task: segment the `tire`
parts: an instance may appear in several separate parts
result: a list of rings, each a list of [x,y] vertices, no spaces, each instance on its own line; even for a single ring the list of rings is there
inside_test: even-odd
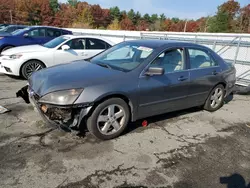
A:
[[[1,52],[5,51],[11,48],[13,48],[13,46],[7,46],[3,48]]]
[[[35,60],[31,60],[27,62],[21,67],[21,76],[25,78],[26,79],[28,79],[31,75],[34,72],[42,69],[46,67],[45,66],[42,62]]]
[[[223,85],[220,84],[214,87],[214,88],[209,95],[205,103],[204,108],[206,110],[210,112],[212,112],[216,111],[222,107],[224,103],[225,89]]]
[[[87,120],[87,127],[90,133],[94,135],[97,138],[103,140],[107,140],[115,138],[119,136],[124,130],[126,128],[130,118],[130,113],[129,108],[126,102],[123,100],[119,98],[111,98],[101,103],[96,107],[91,115]],[[114,113],[111,112],[113,111]]]

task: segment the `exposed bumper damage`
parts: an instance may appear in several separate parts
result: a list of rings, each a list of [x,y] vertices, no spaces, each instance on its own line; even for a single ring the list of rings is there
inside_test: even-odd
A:
[[[81,122],[88,114],[92,107],[92,105],[90,104],[84,104],[65,106],[59,106],[48,104],[43,104],[38,102],[39,98],[37,95],[30,91],[28,86],[26,86],[22,88],[16,93],[17,98],[18,97],[19,97],[23,98],[26,103],[32,103],[33,106],[37,109],[39,113],[42,117],[44,121],[50,125],[59,127],[66,131],[68,131],[79,130]]]

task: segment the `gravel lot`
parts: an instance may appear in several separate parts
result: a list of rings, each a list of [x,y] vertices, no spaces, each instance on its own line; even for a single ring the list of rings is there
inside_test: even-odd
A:
[[[23,80],[11,78],[0,74],[0,104],[10,109],[8,113],[0,115],[0,187],[7,188],[11,187],[26,188],[57,188],[106,187],[152,187],[197,188],[210,187],[223,188],[235,184],[239,184],[238,188],[243,188],[250,182],[250,127],[250,115],[250,96],[244,96],[234,95],[229,98],[223,108],[214,113],[193,109],[168,114],[147,119],[150,123],[148,127],[141,127],[141,122],[131,124],[126,134],[114,140],[108,141],[99,141],[87,133],[81,136],[74,134],[52,129],[44,124],[39,116],[30,105],[25,104],[21,99],[15,97],[15,92],[27,83]]]

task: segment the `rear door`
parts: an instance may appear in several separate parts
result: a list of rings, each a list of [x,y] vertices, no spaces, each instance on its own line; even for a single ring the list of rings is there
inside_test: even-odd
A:
[[[175,48],[164,52],[156,58],[156,60],[152,62],[151,67],[162,67],[165,71],[165,75],[155,76],[141,76],[139,79],[139,88],[140,92],[139,101],[139,106],[138,113],[140,118],[146,117],[186,108],[188,105],[187,101],[189,84],[189,72],[186,68],[186,57],[185,50],[181,48]]]
[[[68,63],[69,62],[77,60],[81,60],[85,58],[86,50],[86,39],[84,38],[75,38],[77,39],[72,39],[65,43],[65,45],[67,45],[71,48],[68,50],[62,50],[61,47],[57,50],[54,53],[54,64]]]
[[[213,58],[207,50],[198,48],[187,48],[188,58],[189,60],[190,78],[189,100],[191,105],[194,106],[204,104],[205,101],[208,96],[209,93],[214,86],[220,81],[220,77],[221,69],[218,63]]]
[[[109,48],[112,45],[110,45],[104,41],[103,40],[91,38],[87,38],[86,41],[86,53],[84,55],[85,58],[90,58],[103,51]]]

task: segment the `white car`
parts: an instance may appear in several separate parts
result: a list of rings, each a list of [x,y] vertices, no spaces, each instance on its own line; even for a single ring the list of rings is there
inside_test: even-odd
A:
[[[82,36],[65,35],[54,39],[43,45],[31,45],[12,48],[3,52],[0,56],[0,73],[17,76],[21,76],[27,79],[33,72],[41,69],[59,64],[66,63],[77,60],[86,59],[90,58],[103,51],[104,50],[109,48],[115,44],[111,41],[100,37]]]

